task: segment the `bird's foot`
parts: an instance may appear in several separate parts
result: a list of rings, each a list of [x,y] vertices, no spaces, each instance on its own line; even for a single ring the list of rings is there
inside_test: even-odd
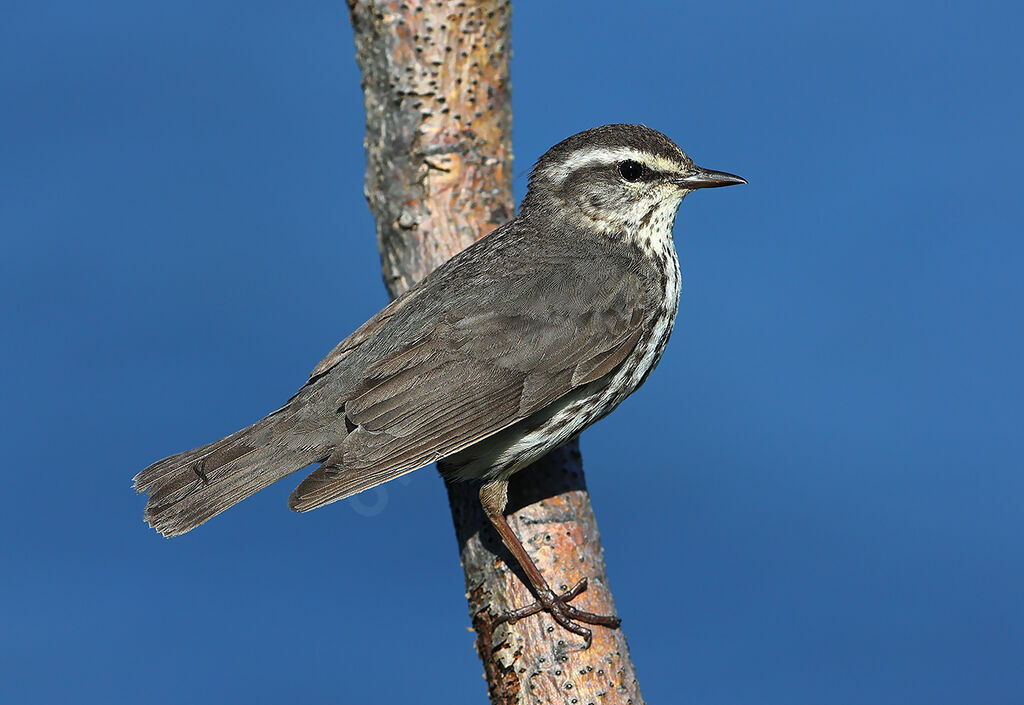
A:
[[[549,612],[557,623],[567,630],[584,638],[587,649],[592,643],[592,631],[579,623],[594,624],[614,629],[620,627],[621,619],[615,616],[600,615],[582,610],[568,603],[587,589],[587,578],[583,577],[564,593],[557,594],[549,588],[537,591],[538,600],[530,605],[508,611],[497,619],[497,623],[505,622],[513,624],[520,619],[545,611]]]

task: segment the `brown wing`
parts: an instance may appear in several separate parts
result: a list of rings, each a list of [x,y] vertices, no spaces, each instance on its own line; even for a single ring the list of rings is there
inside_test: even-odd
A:
[[[416,311],[417,319],[429,325],[411,325],[400,312],[390,322],[395,329],[389,345],[389,321],[379,325],[372,342],[359,350],[351,366],[360,367],[358,357],[373,357],[345,386],[344,413],[351,432],[322,466],[315,471],[291,494],[290,507],[302,512],[366,489],[463,449],[531,415],[573,390],[614,370],[635,346],[642,332],[650,299],[643,278],[619,261],[601,262],[587,269],[592,278],[579,278],[564,258],[536,266],[529,276],[507,272],[500,276],[464,277],[463,286],[442,302],[426,314]],[[417,293],[419,307],[434,300],[427,291]]]

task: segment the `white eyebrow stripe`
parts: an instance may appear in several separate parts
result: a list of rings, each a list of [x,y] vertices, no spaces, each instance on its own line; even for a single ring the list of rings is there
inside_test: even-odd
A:
[[[672,161],[661,156],[651,154],[627,147],[611,148],[591,148],[581,149],[571,153],[562,163],[550,169],[549,174],[551,179],[556,183],[563,181],[571,173],[579,169],[595,165],[607,165],[626,160],[634,160],[642,163],[652,170],[672,172],[679,170],[678,165]]]

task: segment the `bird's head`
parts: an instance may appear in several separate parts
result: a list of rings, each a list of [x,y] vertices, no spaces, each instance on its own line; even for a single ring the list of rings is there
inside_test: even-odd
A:
[[[567,138],[550,149],[538,160],[531,174],[527,196],[523,201],[522,215],[539,214],[543,217],[568,218],[576,224],[611,235],[646,240],[669,237],[678,206],[687,193],[697,189],[747,183],[744,179],[731,174],[701,168],[670,139],[658,131],[640,125],[614,124],[590,129]]]

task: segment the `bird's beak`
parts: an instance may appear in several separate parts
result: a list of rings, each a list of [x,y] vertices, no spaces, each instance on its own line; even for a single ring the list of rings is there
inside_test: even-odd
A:
[[[695,167],[695,172],[679,177],[673,181],[682,188],[692,190],[703,188],[712,188],[743,184],[747,184],[746,180],[738,176],[724,172]]]

